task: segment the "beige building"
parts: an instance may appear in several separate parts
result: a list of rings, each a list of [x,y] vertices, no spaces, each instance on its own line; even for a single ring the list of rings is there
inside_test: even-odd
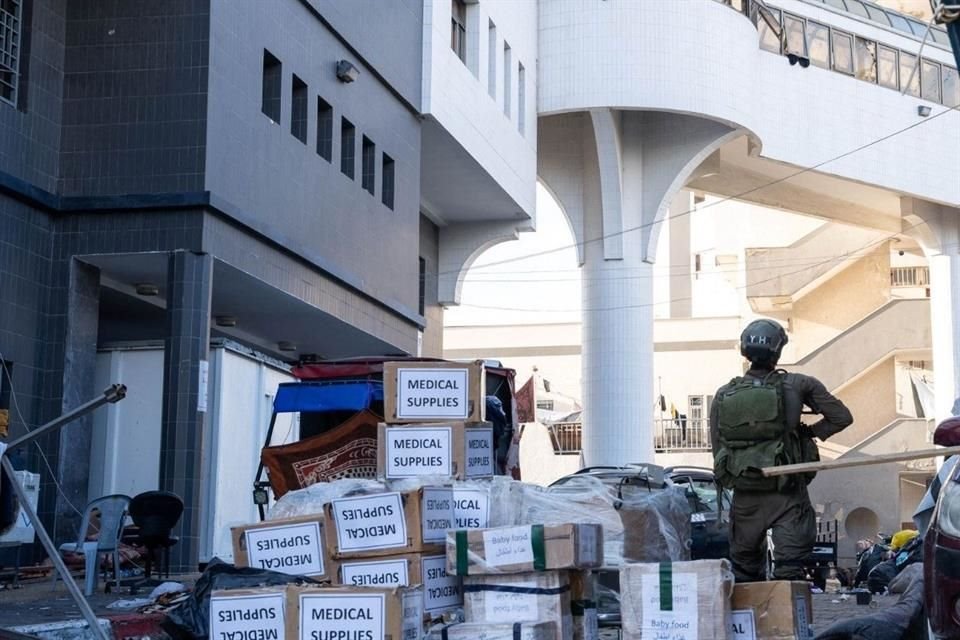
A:
[[[921,448],[929,441],[931,405],[927,400],[932,379],[928,267],[922,252],[911,239],[736,201],[724,201],[683,192],[674,208],[677,212],[662,230],[655,268],[654,396],[663,399],[654,406],[656,464],[712,466],[706,415],[715,390],[743,369],[736,342],[742,327],[754,317],[774,317],[786,327],[791,338],[781,362],[785,369],[815,375],[851,408],[856,423],[820,448],[823,459]],[[923,461],[910,467],[898,464],[823,473],[811,486],[812,497],[823,520],[838,520],[845,538],[840,552],[849,558],[857,538],[899,528],[909,520],[930,476],[933,462]],[[518,387],[536,370],[556,391],[581,399],[581,333],[579,322],[527,323],[446,326],[443,351],[447,358],[493,357],[518,370]],[[528,426],[522,441],[522,464],[531,479],[545,484],[579,467],[579,423]],[[574,290],[569,304],[580,303]]]

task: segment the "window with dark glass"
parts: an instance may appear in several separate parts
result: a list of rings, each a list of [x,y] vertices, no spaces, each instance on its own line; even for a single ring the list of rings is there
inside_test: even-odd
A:
[[[345,118],[341,118],[341,172],[351,179],[355,179],[355,164],[356,130],[354,125]]]
[[[264,48],[263,59],[262,86],[262,112],[274,122],[279,124],[281,117],[282,66],[280,61]]]
[[[418,311],[419,315],[423,316],[425,312],[426,292],[426,262],[423,257],[419,257],[419,294]]]
[[[761,19],[758,20],[758,29],[760,40],[760,46],[762,49],[776,53],[780,53],[780,39],[778,33],[780,28],[781,12],[771,8],[769,17],[765,12],[761,12]],[[767,22],[768,18],[774,22],[773,26]]]
[[[804,24],[803,20],[789,15],[784,15],[784,28],[786,35],[786,52],[795,54],[801,56],[807,56],[807,51],[804,33]]]
[[[878,44],[877,49],[878,77],[878,83],[882,86],[896,90],[899,90],[899,67],[898,54],[897,50]]]
[[[830,34],[829,28],[825,25],[811,21],[807,21],[806,32],[808,56],[812,63],[823,68],[829,68],[830,64],[830,44],[829,40]]]
[[[293,75],[291,98],[292,109],[291,116],[291,134],[306,145],[307,139],[307,134],[308,90],[308,86],[298,76]]]
[[[461,61],[466,62],[466,3],[462,0],[452,0],[451,13],[451,47]]]
[[[525,69],[522,63],[518,63],[518,99],[517,103],[518,123],[518,129],[521,134],[525,134],[526,89],[525,84]]]
[[[921,68],[920,72],[921,78],[921,92],[924,99],[935,102],[941,102],[941,83],[940,66],[936,63],[924,58],[921,63]]]
[[[492,98],[496,99],[497,75],[497,31],[495,25],[491,19],[488,23],[488,93]]]
[[[856,77],[861,80],[867,81],[873,83],[877,82],[877,46],[874,42],[858,37],[855,42],[855,47]]]
[[[835,31],[832,34],[833,56],[833,69],[840,72],[852,75],[854,74],[853,49],[853,38],[848,34]]]
[[[383,154],[382,161],[382,176],[381,195],[382,203],[387,207],[392,210],[394,209],[395,185],[395,164],[393,159],[386,154]]]
[[[505,41],[504,46],[504,54],[503,95],[504,99],[503,106],[503,112],[509,118],[511,115],[511,108],[512,80],[511,76],[512,62],[512,49]]]
[[[318,96],[317,101],[317,154],[330,163],[332,159],[333,135],[333,109],[327,102]]]
[[[22,24],[22,0],[0,0],[0,100],[4,101],[16,106],[19,81],[21,50]]]
[[[361,182],[362,188],[372,195],[375,195],[376,163],[376,148],[374,143],[366,136],[362,136],[362,150],[361,163],[362,167]]]
[[[921,97],[920,76],[919,69],[916,68],[917,62],[917,58],[915,55],[900,51],[899,56],[900,84],[900,90],[912,96],[917,97]],[[909,81],[909,86],[906,85]]]
[[[957,69],[944,66],[943,71],[942,86],[943,84],[942,98],[943,104],[948,107],[956,107],[960,106],[960,74]]]

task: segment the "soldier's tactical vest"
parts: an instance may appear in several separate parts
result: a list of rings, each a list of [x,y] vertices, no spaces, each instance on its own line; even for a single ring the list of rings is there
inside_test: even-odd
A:
[[[760,473],[761,468],[811,461],[819,458],[815,442],[807,438],[801,438],[795,429],[790,428],[784,409],[783,383],[786,372],[779,370],[770,373],[762,379],[735,377],[718,398],[720,443],[715,460],[715,475],[719,482],[728,489],[752,491],[774,491],[797,485],[796,477],[809,484],[815,474],[766,478]]]

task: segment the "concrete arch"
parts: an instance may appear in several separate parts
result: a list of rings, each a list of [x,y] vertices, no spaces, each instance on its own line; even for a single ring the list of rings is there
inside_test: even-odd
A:
[[[582,244],[578,237],[577,231],[572,223],[563,201],[558,196],[547,182],[542,178],[538,176],[538,183],[551,198],[560,210],[563,221],[573,240],[577,254],[578,266],[582,266],[582,259],[581,254],[582,248]]]
[[[500,243],[519,239],[519,234],[516,222],[491,222],[459,224],[440,228],[440,239],[438,285],[438,302],[443,305],[459,305],[461,297],[463,282],[468,271],[483,252]]]

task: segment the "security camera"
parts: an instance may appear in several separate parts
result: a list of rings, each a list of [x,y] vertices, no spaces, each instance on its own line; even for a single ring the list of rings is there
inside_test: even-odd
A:
[[[345,83],[350,83],[355,81],[359,76],[360,72],[353,64],[346,60],[338,60],[336,67],[336,75],[338,79]]]

